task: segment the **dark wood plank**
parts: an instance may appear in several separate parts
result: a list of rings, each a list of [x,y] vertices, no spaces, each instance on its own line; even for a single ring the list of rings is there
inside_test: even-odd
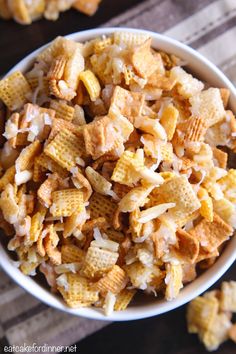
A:
[[[6,72],[14,65],[26,55],[44,44],[50,41],[59,35],[64,35],[85,29],[94,28],[109,20],[113,17],[123,12],[127,9],[144,1],[145,0],[121,0],[115,1],[107,0],[103,0],[97,13],[92,17],[86,16],[74,10],[70,10],[61,14],[59,20],[55,22],[43,20],[38,21],[29,26],[22,26],[11,20],[9,21],[4,21],[0,19],[0,76]]]
[[[90,354],[92,348],[96,348],[96,354],[172,354],[206,354],[208,353],[200,342],[195,334],[191,335],[187,333],[186,322],[185,318],[186,312],[186,305],[180,308],[165,314],[148,319],[143,320],[119,323],[114,323],[94,334],[77,343],[78,353]],[[217,351],[214,351],[215,354],[236,354],[236,345],[232,342],[228,341],[221,346]],[[236,279],[236,265],[234,265],[217,284],[215,284],[212,288],[220,287],[220,283],[224,280]]]

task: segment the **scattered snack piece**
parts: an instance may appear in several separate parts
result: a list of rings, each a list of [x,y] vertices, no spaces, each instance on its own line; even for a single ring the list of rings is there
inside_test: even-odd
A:
[[[78,43],[59,36],[38,54],[35,61],[26,73],[16,72],[0,81],[0,110],[2,137],[2,146],[0,152],[0,225],[7,237],[8,250],[17,254],[20,271],[31,276],[43,272],[51,289],[64,299],[67,305],[74,308],[89,306],[103,308],[107,315],[114,311],[125,310],[137,292],[165,298],[169,302],[178,296],[184,286],[214,264],[236,227],[236,170],[227,168],[228,150],[236,151],[236,118],[228,108],[229,92],[223,89],[209,87],[188,72],[174,55],[161,52],[151,47],[151,39],[148,34],[115,31],[114,34],[93,39],[85,43]],[[231,282],[222,284],[222,291],[196,298],[188,310],[189,331],[198,333],[207,348],[212,350],[229,337],[235,338],[235,330],[231,325],[228,313],[236,310],[235,283]],[[100,1],[61,1],[48,1],[44,9],[22,0],[4,3],[13,6],[0,8],[1,15],[6,18],[12,16],[25,23],[37,18],[44,12],[47,18],[56,19],[59,13],[72,6],[92,14]]]
[[[28,25],[37,20],[43,17],[49,20],[55,21],[59,18],[60,12],[63,12],[73,8],[89,16],[94,15],[97,10],[101,0],[40,0],[35,0],[31,2],[24,0],[8,0],[10,1],[0,0],[0,17],[4,19],[8,20],[12,18],[20,24],[24,25]]]
[[[190,302],[187,308],[187,324],[189,333],[194,333],[198,334],[200,340],[208,351],[216,351],[222,343],[229,339],[236,342],[236,324],[231,323],[232,314],[236,312],[236,281],[231,281],[229,282],[223,282],[221,286],[221,290],[215,290],[207,292],[202,296],[196,298]]]

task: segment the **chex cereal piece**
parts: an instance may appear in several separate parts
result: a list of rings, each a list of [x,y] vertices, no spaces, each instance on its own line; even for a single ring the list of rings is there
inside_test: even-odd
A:
[[[103,116],[105,117],[100,117],[96,120],[86,125],[83,129],[83,133],[85,144],[86,151],[88,155],[91,155],[94,160],[100,157],[106,153],[110,152],[115,149],[123,151],[123,142],[127,140],[129,136],[133,129],[133,127],[129,121],[125,117],[121,116],[113,117]]]
[[[109,272],[94,285],[96,289],[102,292],[103,293],[109,291],[110,291],[114,294],[116,294],[123,290],[128,280],[125,271],[117,265],[114,265]]]
[[[157,190],[160,197],[160,203],[163,202],[170,203],[168,202],[176,203],[175,207],[171,209],[170,213],[173,215],[176,220],[182,219],[195,211],[200,208],[200,203],[193,190],[191,185],[185,176],[181,176],[179,177],[175,177],[168,180],[163,183]],[[158,200],[159,196],[157,199]]]
[[[109,47],[112,43],[112,38],[110,37],[106,37],[104,38],[100,38],[96,40],[98,41],[95,41],[94,46],[94,50],[95,54],[100,54],[105,48]]]
[[[235,344],[236,342],[236,324],[233,324],[230,328],[228,332],[229,337]]]
[[[91,186],[89,182],[82,173],[78,172],[71,178],[73,183],[75,187],[82,190],[84,197],[84,201],[87,201],[90,197],[91,196],[93,191]]]
[[[232,190],[236,188],[236,169],[230,169],[225,176],[221,178],[217,181],[221,186],[222,190],[225,191]],[[230,195],[227,196],[230,197]]]
[[[214,147],[212,150],[213,152],[213,156],[216,161],[217,161],[218,167],[225,169],[226,169],[228,157],[227,153],[226,153],[218,148]]]
[[[226,313],[220,313],[215,316],[214,320],[209,327],[205,333],[199,335],[203,343],[208,351],[212,351],[216,350],[219,346],[229,338],[229,336],[228,332],[231,326],[232,325],[230,320]]]
[[[57,247],[59,240],[58,234],[57,233],[55,229],[53,224],[51,224],[46,227],[46,229],[47,233],[43,241],[46,253],[48,256],[50,260],[53,265],[60,265],[61,263],[61,253],[58,249]]]
[[[200,187],[198,193],[198,197],[200,201],[201,205],[200,210],[199,210],[201,215],[208,221],[211,222],[213,221],[213,203],[212,199],[209,195],[206,189],[202,187]]]
[[[208,252],[212,252],[216,249],[232,235],[233,231],[232,227],[226,223],[214,212],[213,220],[214,221],[210,222],[205,219],[201,220],[194,228],[189,231],[195,238],[199,240],[201,246],[204,250]]]
[[[66,63],[65,69],[63,75],[63,77],[69,88],[76,90],[78,86],[80,78],[80,74],[84,69],[85,65],[85,61],[83,56],[81,52],[81,48],[79,46],[73,50]]]
[[[90,246],[86,254],[84,262],[83,272],[87,277],[91,278],[95,276],[100,274],[100,275],[107,271],[113,266],[116,264],[119,254],[116,252],[108,251],[110,250],[101,249],[98,247]]]
[[[77,45],[76,43],[61,36],[58,36],[50,43],[51,44],[38,54],[37,59],[38,61],[42,61],[47,63],[51,63],[53,59],[60,55],[62,55],[68,53],[68,54],[75,49]]]
[[[123,87],[117,86],[116,86],[111,99],[111,104],[109,110],[109,112],[117,112],[117,110],[122,115],[129,119],[129,120],[133,124],[135,117],[140,115],[142,111],[144,103],[144,95],[143,93],[135,92],[131,92],[122,88]]]
[[[78,136],[80,137],[81,135],[80,131],[80,127],[77,126],[71,122],[64,119],[56,118],[57,119],[52,119],[52,125],[51,129],[50,134],[47,140],[47,144],[53,140],[58,133],[62,130],[66,129]],[[81,140],[81,145],[83,145],[82,142]]]
[[[0,190],[3,190],[9,182],[10,183],[12,184],[14,182],[15,172],[15,167],[14,165],[10,167],[9,167],[1,177],[0,180]]]
[[[99,3],[102,1],[100,0],[88,0],[90,1],[84,0],[77,0],[73,3],[73,7],[78,10],[90,16],[95,15],[93,14],[97,11]]]
[[[189,233],[183,230],[184,229],[179,229],[176,231],[177,245],[175,246],[175,250],[177,253],[179,258],[185,262],[190,264],[194,264],[195,263],[199,253],[199,241]]]
[[[55,217],[63,217],[70,216],[76,211],[80,211],[83,207],[83,193],[80,191],[76,189],[63,189],[65,190],[60,190],[52,192],[52,205],[50,209],[51,214]]]
[[[35,140],[35,141],[23,149],[20,154],[15,163],[17,173],[18,172],[23,171],[31,168],[34,162],[34,158],[40,153],[41,149],[41,145],[39,141],[40,140]]]
[[[67,121],[72,121],[74,116],[74,107],[70,106],[62,101],[51,100],[50,103],[50,108],[56,111],[56,118],[63,119]]]
[[[116,297],[116,301],[114,306],[114,310],[117,311],[122,311],[126,309],[130,303],[134,296],[136,292],[135,290],[129,290],[123,289]]]
[[[137,238],[141,237],[141,233],[143,228],[143,226],[139,221],[140,214],[140,210],[141,209],[137,208],[129,214],[129,231],[131,232],[133,240],[135,240],[135,238]]]
[[[89,217],[85,209],[85,207],[79,209],[79,211],[75,211],[71,216],[67,217],[66,221],[64,222],[63,233],[63,237],[66,238],[72,235],[73,234],[80,234],[83,238],[83,234],[81,234],[81,230],[86,221]]]
[[[159,62],[154,56],[151,51],[151,39],[152,38],[148,39],[143,43],[135,47],[131,56],[131,62],[133,66],[139,75],[143,78],[147,78],[154,72],[159,69]]]
[[[118,160],[114,169],[113,172],[111,179],[116,182],[129,186],[133,186],[133,182],[137,182],[137,174],[136,172],[144,167],[143,162],[143,160],[136,157],[136,154],[130,151],[126,150],[121,156],[119,160]]]
[[[66,55],[62,55],[57,57],[52,61],[50,68],[50,69],[47,75],[47,78],[50,80],[54,79],[55,80],[60,80],[63,76],[63,75],[67,60],[67,56]]]
[[[77,274],[68,273],[66,276],[67,280],[68,288],[66,291],[63,287],[58,287],[58,289],[61,293],[62,294],[64,299],[69,306],[73,308],[84,306],[87,306],[97,301],[98,299],[98,292],[93,290],[90,285],[88,280],[85,278]]]
[[[44,205],[48,207],[51,206],[52,202],[52,192],[53,192],[58,189],[59,183],[58,177],[55,173],[54,175],[49,175],[47,179],[42,183],[37,192],[37,195],[40,202]]]
[[[91,220],[89,220],[83,225],[82,230],[82,231],[86,233],[92,231],[97,227],[100,230],[106,230],[107,233],[107,228],[109,225],[105,217],[99,217]]]
[[[167,105],[169,106],[164,107],[160,120],[160,122],[164,128],[166,132],[168,140],[170,141],[173,138],[177,123],[179,115],[179,113],[177,109],[172,105]]]
[[[124,194],[127,194],[130,190],[132,188],[123,184],[118,183],[114,183],[113,189],[116,194],[120,200],[121,199],[126,195]]]
[[[105,116],[98,120],[93,122],[86,125],[83,131],[84,140],[85,142],[86,152],[91,155],[93,159],[97,159],[98,158],[107,152],[112,150],[112,149],[114,145],[114,138],[110,132],[108,135],[107,128],[109,124],[110,124],[111,120],[109,117]]]
[[[70,171],[72,167],[76,166],[76,158],[82,155],[84,151],[81,148],[81,139],[73,133],[66,129],[58,133],[54,139],[44,148],[44,153],[58,163],[62,167]]]
[[[225,311],[236,312],[236,283],[235,281],[231,281],[229,282],[223,282],[221,286],[220,306],[223,311]]]
[[[225,116],[225,112],[224,108],[219,89],[217,88],[210,88],[207,90],[205,90],[197,94],[190,98],[191,107],[191,111],[193,115],[205,119],[206,125],[209,127],[223,120]]]
[[[53,173],[57,173],[59,177],[60,177],[63,179],[67,177],[69,172],[56,162],[44,153],[42,153],[36,158],[34,163],[34,167],[38,168],[38,166],[40,166],[44,169],[40,171],[43,172],[43,170],[50,171]],[[40,181],[41,181],[41,179],[37,180]],[[39,171],[35,171],[35,173],[37,172]]]
[[[47,210],[46,208],[42,206],[39,211],[38,211],[33,215],[31,219],[30,236],[30,241],[35,242],[37,241],[41,232],[43,228],[43,224],[44,220]]]
[[[208,329],[214,321],[219,309],[219,305],[218,300],[214,297],[209,298],[203,297],[198,297],[193,300],[192,300],[188,306],[187,311],[187,319],[188,329],[189,333],[196,333],[208,330]],[[206,315],[207,312],[207,317]]]
[[[220,88],[220,94],[223,102],[224,108],[227,108],[230,96],[230,90],[226,88]]]
[[[92,219],[100,217],[105,217],[109,223],[110,220],[110,216],[114,214],[114,213],[117,208],[117,203],[112,200],[111,198],[101,195],[97,193],[93,193],[93,194],[89,201],[89,206],[90,214]]]
[[[95,101],[99,98],[101,90],[100,84],[98,80],[94,74],[91,70],[86,70],[82,72],[81,72],[79,77],[81,81],[82,81],[88,92],[90,97],[91,101]]]
[[[29,24],[32,22],[30,16],[30,14],[24,1],[22,0],[18,0],[16,1],[8,1],[9,10],[10,10],[12,14],[14,19],[21,24]]]
[[[78,263],[83,262],[85,256],[85,252],[83,250],[76,246],[72,244],[68,244],[66,245],[62,245],[61,250],[62,259],[62,263]]]
[[[17,200],[15,190],[15,186],[9,183],[5,186],[5,187],[1,194],[0,203],[0,207],[2,211],[5,220],[11,224],[17,223],[18,219],[19,211],[19,207],[17,203]]]
[[[183,277],[182,268],[180,264],[167,264],[166,269],[166,276],[165,280],[166,286],[165,297],[169,302],[177,297],[179,293],[181,288],[183,287],[182,278]]]
[[[173,162],[173,147],[171,143],[166,143],[168,144],[164,144],[160,146],[160,151],[162,160],[166,162],[171,162],[169,163]]]
[[[195,78],[190,74],[189,74],[182,68],[177,66],[177,67],[172,68],[170,72],[170,78],[175,79],[178,85],[177,88],[178,92],[181,96],[185,98],[189,98],[197,94],[204,89],[204,84],[200,81]]]
[[[185,134],[185,137],[186,141],[195,142],[203,141],[207,130],[207,126],[206,123],[205,118],[201,117],[194,116],[194,117],[189,118],[186,123],[187,127]]]
[[[234,204],[227,199],[225,198],[224,198],[217,200],[213,199],[213,206],[214,210],[225,222],[233,227],[235,226],[235,209]]]
[[[25,102],[26,104],[27,96],[31,94],[31,89],[27,81],[24,76],[20,71],[16,71],[9,76],[4,79],[3,78],[0,82],[0,98],[6,105],[9,109],[13,111],[18,109],[22,107]]]
[[[143,33],[133,33],[127,32],[115,31],[114,36],[114,43],[119,45],[122,43],[123,43],[128,47],[126,48],[131,48],[135,46],[139,45],[147,41],[150,35]]]

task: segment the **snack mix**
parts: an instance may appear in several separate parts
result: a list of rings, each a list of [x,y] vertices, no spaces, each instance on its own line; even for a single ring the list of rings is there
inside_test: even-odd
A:
[[[61,294],[68,306],[75,308],[89,306],[104,308],[106,314],[126,308],[138,290],[170,301],[177,297],[183,285],[194,280],[198,273],[214,264],[226,242],[233,234],[235,226],[236,170],[227,168],[228,150],[236,151],[236,122],[233,112],[227,109],[229,94],[227,89],[209,87],[182,68],[182,61],[173,55],[151,48],[152,41],[146,33],[117,32],[110,36],[103,36],[84,43],[79,43],[59,37],[38,55],[32,68],[25,73],[16,71],[0,81],[1,118],[4,139],[0,156],[1,168],[0,189],[1,227],[9,238],[8,249],[18,255],[16,264],[24,274],[32,276],[39,272],[43,273],[52,291]]]
[[[85,14],[90,16],[94,15],[98,8],[98,6],[101,0],[0,0],[0,17],[6,20],[13,19],[17,22],[23,25],[29,25],[34,21],[39,19],[43,17],[49,20],[55,21],[59,18],[60,12],[63,12],[73,8]]]
[[[232,324],[231,320],[234,312],[236,313],[236,281],[231,281],[221,283],[221,290],[215,290],[207,292],[202,296],[197,297],[188,305],[187,314],[188,329],[189,333],[197,333],[200,339],[203,343],[208,351],[213,351],[218,349],[219,345],[229,339],[230,339],[236,343],[236,323]]]

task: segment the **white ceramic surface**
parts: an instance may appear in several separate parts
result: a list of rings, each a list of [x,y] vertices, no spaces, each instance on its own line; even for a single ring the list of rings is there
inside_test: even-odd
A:
[[[191,283],[183,288],[178,298],[170,302],[163,300],[159,300],[154,297],[150,300],[146,301],[144,296],[142,301],[128,307],[125,311],[115,312],[108,318],[104,315],[102,310],[94,308],[71,309],[66,306],[60,298],[52,294],[37,283],[30,277],[23,275],[15,266],[2,246],[0,244],[0,265],[13,280],[31,294],[48,305],[74,315],[103,320],[122,321],[140,319],[161,314],[176,308],[188,302],[206,290],[222,276],[232,264],[236,258],[236,237],[233,237],[228,243],[224,251],[213,266]],[[227,87],[231,92],[231,97],[230,101],[231,109],[236,113],[236,89],[226,77],[218,68],[197,52],[189,47],[177,41],[162,35],[153,32],[141,31],[149,34],[153,39],[153,47],[174,54],[178,56],[188,63],[188,68],[200,78],[217,87]],[[128,31],[134,33],[140,32],[140,30],[129,29],[125,28],[106,28],[104,29],[97,29],[80,32],[69,35],[67,38],[82,42],[104,34],[108,35],[116,31]],[[30,68],[37,53],[42,50],[43,46],[25,58],[14,67],[9,73],[18,70],[24,71]]]

